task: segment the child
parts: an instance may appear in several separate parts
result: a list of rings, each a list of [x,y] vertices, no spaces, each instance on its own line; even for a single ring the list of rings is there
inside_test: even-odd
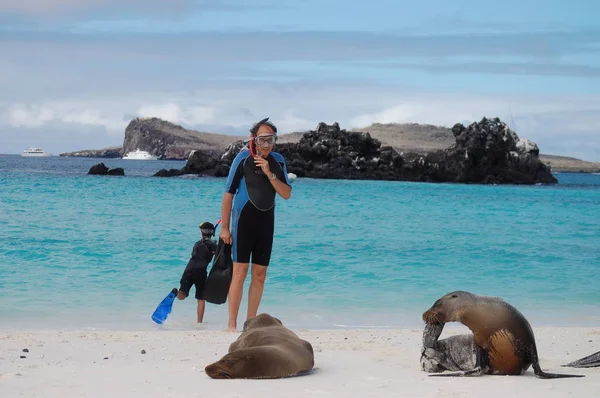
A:
[[[182,301],[189,295],[189,291],[192,285],[195,285],[195,298],[198,300],[197,319],[198,324],[202,322],[205,309],[205,302],[203,296],[204,287],[207,279],[207,265],[211,262],[217,248],[217,244],[210,238],[215,235],[215,226],[209,222],[202,222],[199,226],[202,235],[202,239],[196,242],[192,251],[191,257],[183,273],[180,283],[180,287],[177,293],[177,298]]]

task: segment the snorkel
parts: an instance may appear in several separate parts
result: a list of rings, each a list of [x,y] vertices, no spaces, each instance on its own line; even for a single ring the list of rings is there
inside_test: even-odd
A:
[[[249,145],[249,149],[252,157],[254,157],[256,156],[255,145],[255,139],[254,141],[255,136],[252,132],[250,135]]]

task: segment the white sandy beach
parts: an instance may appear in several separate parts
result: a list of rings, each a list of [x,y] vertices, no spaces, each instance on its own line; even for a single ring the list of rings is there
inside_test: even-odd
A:
[[[600,350],[600,328],[539,328],[535,330],[543,369],[551,372],[586,374],[585,378],[545,380],[535,378],[530,368],[524,376],[483,376],[475,378],[429,378],[419,367],[421,330],[412,329],[390,330],[349,330],[321,331],[295,330],[299,336],[311,342],[315,350],[316,372],[307,376],[275,380],[213,380],[204,373],[204,366],[218,359],[227,352],[228,345],[239,335],[220,331],[181,331],[19,332],[0,332],[0,397],[263,397],[270,393],[278,397],[520,397],[597,397],[600,390],[600,368],[583,369],[561,368],[560,365]],[[461,326],[452,329],[449,324],[440,338],[469,331]]]

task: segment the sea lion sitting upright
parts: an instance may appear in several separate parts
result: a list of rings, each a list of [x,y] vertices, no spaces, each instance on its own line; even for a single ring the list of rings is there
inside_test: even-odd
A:
[[[243,331],[236,341],[231,344],[227,354],[218,361],[205,367],[206,374],[215,379],[269,379],[296,376],[308,373],[314,368],[314,352],[310,343],[301,339],[293,332],[284,326],[280,320],[268,314],[259,314],[258,316],[248,319],[244,324]]]
[[[531,326],[524,316],[514,307],[500,298],[494,297],[481,296],[464,291],[456,291],[447,294],[436,301],[431,308],[424,312],[422,318],[428,325],[443,324],[450,322],[460,322],[472,331],[476,349],[475,368],[471,370],[455,372],[444,374],[433,374],[429,376],[457,376],[480,375],[484,373],[498,375],[521,375],[532,365],[537,378],[551,378],[584,377],[584,375],[574,375],[547,373],[542,370],[540,366],[534,335]],[[439,336],[440,328],[433,328],[434,332]]]

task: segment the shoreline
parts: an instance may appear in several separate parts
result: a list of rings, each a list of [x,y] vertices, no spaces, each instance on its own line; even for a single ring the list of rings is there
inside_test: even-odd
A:
[[[315,357],[315,371],[307,376],[273,380],[213,380],[204,373],[205,366],[221,358],[240,333],[207,330],[169,331],[53,331],[29,333],[18,330],[0,333],[0,388],[6,396],[83,397],[102,397],[110,395],[136,397],[216,396],[225,394],[238,397],[263,398],[275,389],[290,397],[454,397],[458,396],[479,397],[483,394],[488,397],[522,396],[525,389],[528,397],[562,397],[573,394],[579,397],[595,397],[600,386],[600,368],[566,368],[559,366],[600,350],[600,328],[560,327],[533,327],[543,370],[557,373],[584,374],[584,378],[550,380],[536,379],[531,368],[522,376],[485,376],[464,378],[431,378],[419,368],[422,329],[356,330],[310,330],[290,328],[313,346]],[[467,328],[446,326],[440,338],[468,332]]]
[[[0,327],[0,333],[21,332],[31,333],[64,332],[126,332],[130,331],[149,332],[217,332],[227,328],[227,315],[224,309],[215,308],[207,309],[203,323],[197,324],[195,318],[195,303],[184,308],[176,308],[164,325],[157,325],[151,319],[147,308],[142,316],[137,313],[127,313],[117,316],[98,317],[101,315],[93,311],[87,314],[79,310],[59,317],[49,315],[19,319],[3,316],[4,321]],[[335,332],[347,330],[359,331],[420,330],[425,326],[420,318],[421,312],[379,313],[369,317],[363,312],[336,317],[331,311],[324,313],[312,313],[283,309],[265,308],[262,312],[266,312],[283,319],[289,328],[297,330],[308,330],[318,332]],[[600,328],[600,316],[590,315],[591,308],[586,307],[574,312],[574,308],[534,309],[528,308],[524,313],[533,328]],[[93,319],[88,322],[71,320],[87,316]],[[450,323],[445,328],[462,327],[457,323]],[[243,325],[244,318],[240,315],[239,326]]]
[[[600,161],[585,160],[562,155],[540,154],[540,158],[544,164],[548,165],[551,169],[552,174],[568,173],[569,174],[596,174],[600,173]],[[80,158],[97,160],[98,162],[117,161],[124,160],[119,157],[78,156],[74,155],[70,156],[62,155],[53,155],[49,158],[60,158],[71,159]],[[158,162],[181,162],[186,163],[187,159],[183,158],[179,159],[171,158],[166,159],[159,159]],[[20,154],[0,154],[0,156],[9,156],[20,157]]]

